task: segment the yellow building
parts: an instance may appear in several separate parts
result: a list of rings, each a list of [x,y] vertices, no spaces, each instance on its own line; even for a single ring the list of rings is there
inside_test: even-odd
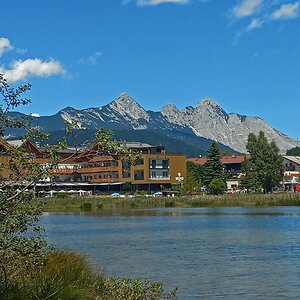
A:
[[[123,183],[127,182],[131,184],[135,190],[146,190],[159,189],[163,187],[169,188],[173,184],[182,182],[186,176],[186,159],[185,155],[175,154],[166,154],[164,146],[153,146],[142,143],[126,143],[123,145],[141,154],[139,158],[132,167],[128,162],[124,162],[110,156],[101,156],[96,153],[95,149],[84,152],[74,159],[74,162],[77,162],[76,171],[77,181],[89,182],[94,184],[99,183]],[[70,173],[69,169],[66,173]]]
[[[52,171],[55,175],[54,179],[52,178],[45,178],[37,185],[42,189],[74,189],[78,188],[95,191],[104,191],[116,189],[120,190],[123,184],[127,182],[131,185],[133,190],[159,190],[163,188],[170,188],[172,184],[180,183],[186,178],[186,159],[185,155],[175,154],[166,154],[164,146],[153,146],[142,143],[129,143],[125,142],[124,146],[139,153],[140,157],[133,166],[129,163],[108,155],[102,154],[97,144],[86,150],[67,156],[65,152],[61,153],[62,160],[57,164],[56,168]],[[47,153],[44,152],[31,142],[27,141],[25,143],[18,145],[31,154],[35,163],[47,164]],[[2,169],[2,177],[6,180],[9,176],[9,170],[8,166],[9,156],[1,155],[0,159],[6,167]],[[2,139],[2,147],[13,147]],[[10,142],[13,144],[17,142]]]

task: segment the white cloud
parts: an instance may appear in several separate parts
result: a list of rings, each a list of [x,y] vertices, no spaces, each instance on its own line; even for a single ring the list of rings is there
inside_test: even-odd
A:
[[[5,53],[3,52],[9,51],[13,49],[13,47],[10,43],[10,41],[6,38],[2,38],[4,37],[0,38],[0,57]]]
[[[295,2],[295,3],[284,4],[279,8],[272,13],[271,18],[271,19],[275,20],[286,19],[290,19],[298,17],[299,9],[299,2]]]
[[[95,65],[97,64],[99,60],[102,55],[102,53],[98,51],[96,52],[92,55],[90,55],[90,56],[86,58],[82,58],[77,61],[81,64],[88,65]]]
[[[138,6],[153,6],[166,3],[184,4],[190,3],[188,2],[191,0],[137,0],[136,2]]]
[[[30,76],[41,77],[47,77],[53,75],[65,74],[66,72],[58,61],[52,59],[48,61],[44,61],[37,59],[18,60],[13,63],[11,69],[6,69],[0,66],[0,73],[3,73],[8,82],[15,82],[25,80]]]
[[[263,23],[263,21],[257,18],[255,18],[255,20],[254,18],[246,28],[247,33],[248,32],[254,29],[257,29],[262,27]]]
[[[233,8],[233,13],[235,17],[240,18],[247,17],[253,15],[260,7],[263,3],[263,0],[245,0]]]

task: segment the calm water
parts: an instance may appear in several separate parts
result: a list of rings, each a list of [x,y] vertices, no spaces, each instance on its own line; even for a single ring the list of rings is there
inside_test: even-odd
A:
[[[179,288],[179,299],[300,299],[300,207],[276,207],[274,208],[215,208],[138,210],[126,211],[111,211],[101,215],[75,215],[69,214],[43,215],[42,221],[51,242],[61,249],[73,249],[85,254],[103,269],[107,276],[146,278],[157,281],[162,281],[167,289]]]

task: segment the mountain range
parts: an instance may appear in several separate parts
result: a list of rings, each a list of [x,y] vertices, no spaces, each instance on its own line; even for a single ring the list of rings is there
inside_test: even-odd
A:
[[[81,133],[79,136],[93,134],[97,129],[102,127],[106,129],[114,130],[118,138],[129,140],[137,138],[144,142],[152,141],[152,144],[164,144],[167,140],[173,148],[170,152],[176,153],[176,146],[185,148],[184,144],[189,151],[181,150],[189,156],[193,156],[205,153],[210,144],[210,140],[215,140],[219,142],[222,149],[232,149],[236,152],[245,153],[248,134],[252,132],[256,134],[261,130],[264,131],[269,140],[274,140],[283,154],[287,150],[296,146],[297,142],[291,138],[270,126],[262,119],[258,117],[247,116],[234,113],[227,113],[218,103],[211,99],[206,98],[200,101],[195,107],[189,106],[180,111],[174,104],[168,104],[162,107],[161,111],[157,112],[146,110],[132,98],[124,92],[116,99],[104,106],[78,110],[69,106],[50,116],[32,117],[32,125],[39,126],[43,131],[52,133],[53,136],[58,137],[64,129],[67,123],[72,121],[76,122]],[[11,137],[15,137],[21,134],[21,131],[16,129],[9,129],[5,132]],[[26,115],[16,112],[9,112],[10,116],[14,118],[24,117]]]

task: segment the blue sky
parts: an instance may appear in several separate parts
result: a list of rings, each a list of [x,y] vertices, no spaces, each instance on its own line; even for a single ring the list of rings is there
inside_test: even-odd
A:
[[[0,70],[12,84],[32,83],[33,87],[29,95],[33,103],[21,111],[49,115],[67,106],[79,108],[104,106],[125,91],[147,109],[159,111],[164,104],[173,103],[181,109],[190,105],[194,106],[204,97],[212,97],[228,112],[259,116],[266,120],[269,124],[295,138],[299,138],[300,52],[300,2],[294,0],[91,0],[46,1],[34,0],[1,0],[0,56]]]

